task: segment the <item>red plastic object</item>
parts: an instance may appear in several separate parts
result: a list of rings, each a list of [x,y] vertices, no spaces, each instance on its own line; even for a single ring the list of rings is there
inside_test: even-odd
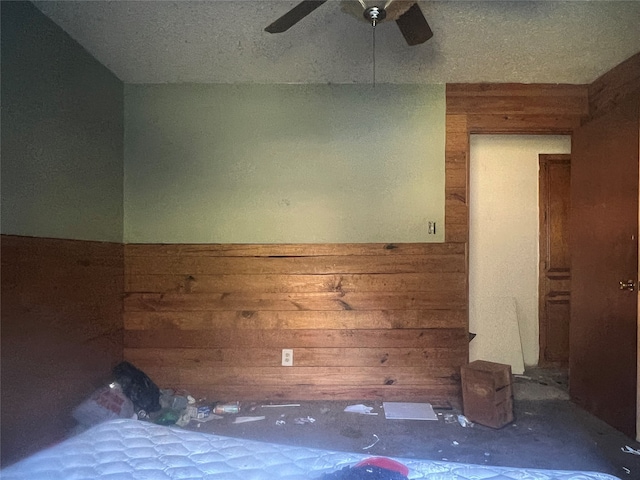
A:
[[[355,467],[370,466],[374,466],[397,472],[407,477],[409,473],[409,469],[404,465],[394,460],[388,458],[382,457],[372,457],[364,460],[355,465]]]

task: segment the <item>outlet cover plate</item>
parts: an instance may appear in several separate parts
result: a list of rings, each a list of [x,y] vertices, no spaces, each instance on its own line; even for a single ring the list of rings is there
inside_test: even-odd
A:
[[[282,366],[293,366],[293,349],[282,349]]]

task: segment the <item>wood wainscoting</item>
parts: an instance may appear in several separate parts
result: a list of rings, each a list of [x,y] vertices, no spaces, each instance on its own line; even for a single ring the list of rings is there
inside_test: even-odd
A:
[[[2,235],[0,240],[2,269],[1,289],[2,299],[1,349],[1,418],[2,464],[6,465],[65,437],[75,423],[71,415],[72,409],[97,388],[108,383],[112,369],[122,358],[122,336],[123,248],[122,244]]]
[[[162,387],[184,388],[195,395],[222,400],[371,399],[428,401],[436,405],[461,405],[460,367],[468,362],[468,165],[470,133],[570,133],[588,111],[587,87],[562,85],[448,85],[447,92],[445,189],[446,195],[445,244],[226,245],[125,245],[125,358],[144,370]],[[294,349],[294,366],[281,367],[282,349]]]
[[[459,394],[459,368],[467,359],[465,244],[211,245],[126,245],[125,358],[147,372],[157,382],[168,387],[185,389],[196,395],[225,400],[386,399],[423,400],[445,405]],[[294,349],[293,367],[281,366],[282,349]]]

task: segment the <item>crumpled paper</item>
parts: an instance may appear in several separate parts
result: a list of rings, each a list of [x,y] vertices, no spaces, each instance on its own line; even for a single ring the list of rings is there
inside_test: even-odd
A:
[[[378,413],[372,412],[373,408],[373,407],[366,406],[362,404],[359,404],[355,405],[351,405],[347,406],[344,410],[346,412],[357,413],[365,415],[378,415]]]

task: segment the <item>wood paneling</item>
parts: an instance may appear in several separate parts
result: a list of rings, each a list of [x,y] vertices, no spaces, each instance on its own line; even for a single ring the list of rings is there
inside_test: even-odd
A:
[[[465,244],[293,245],[126,245],[125,357],[144,370],[161,385],[189,390],[196,395],[228,395],[227,400],[340,398],[344,399],[399,398],[429,401],[447,406],[459,399],[459,367],[468,360],[468,338],[466,314]],[[294,367],[281,367],[281,349],[294,349]]]
[[[459,370],[468,361],[468,320],[467,315],[468,165],[470,133],[569,133],[587,113],[587,86],[560,85],[448,85],[447,92],[445,171],[445,244],[142,245],[125,245],[125,357],[144,370],[162,386],[184,388],[195,394],[223,400],[386,399],[421,400],[444,404],[461,404]],[[282,348],[294,348],[294,367],[280,367]]]
[[[2,358],[1,364],[2,386],[2,463],[6,464],[63,438],[74,424],[70,411],[96,388],[108,380],[113,366],[122,359],[123,337],[122,321],[123,261],[123,246],[118,244],[10,236],[0,237],[2,269],[2,322],[1,326]]]
[[[590,119],[594,119],[618,107],[627,102],[637,102],[640,97],[640,51],[593,82],[589,87],[589,105]]]
[[[465,115],[468,132],[473,133],[502,134],[570,134],[588,114],[588,87],[584,85],[488,84],[448,84],[447,89],[447,110],[448,114]]]

